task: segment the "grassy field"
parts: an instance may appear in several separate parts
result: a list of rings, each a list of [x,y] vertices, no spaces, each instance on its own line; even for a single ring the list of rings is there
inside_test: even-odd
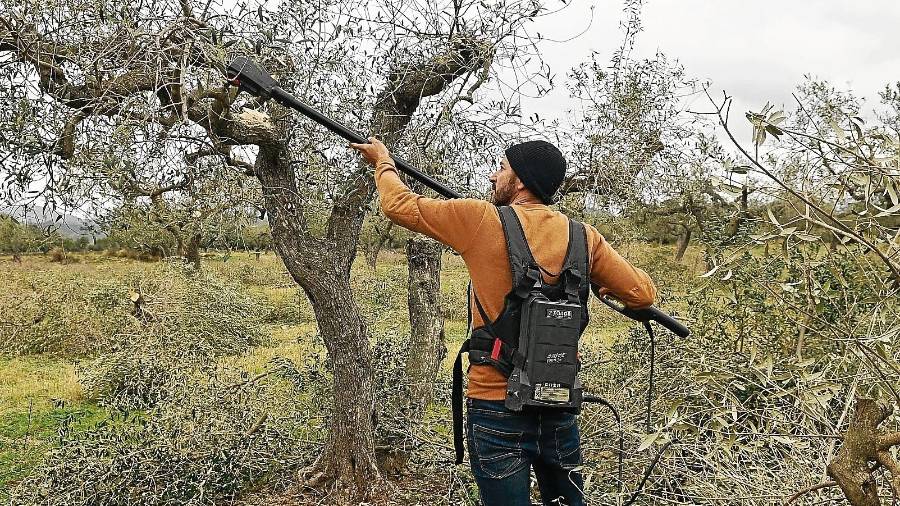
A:
[[[59,439],[60,430],[84,431],[111,417],[107,409],[86,397],[78,373],[79,365],[112,345],[112,333],[127,332],[135,318],[129,311],[134,292],[149,287],[158,264],[92,254],[74,255],[70,264],[55,263],[40,255],[24,257],[20,263],[0,256],[0,275],[6,287],[0,298],[0,343],[34,339],[43,351],[33,353],[0,355],[0,500],[6,500],[4,491],[26,476]],[[209,276],[259,302],[263,310],[263,340],[242,353],[221,358],[223,362],[256,375],[265,370],[272,357],[285,357],[300,365],[312,354],[324,354],[310,305],[273,253],[262,256],[207,254],[202,267]],[[387,251],[381,255],[374,271],[360,260],[353,267],[353,289],[375,336],[392,335],[403,337],[409,332],[406,298],[406,267],[403,255]],[[468,276],[460,257],[446,254],[442,271],[442,293],[445,306],[448,351],[441,373],[447,378],[457,350],[465,336],[465,293]],[[671,294],[697,267],[696,253],[691,251],[684,263],[689,267],[672,267],[670,247],[639,245],[626,248],[624,253],[638,264],[646,267],[657,280],[663,294]],[[630,324],[593,301],[592,321],[583,342],[584,346],[601,351]],[[438,426],[442,417],[449,432],[449,407],[436,406],[428,416]]]

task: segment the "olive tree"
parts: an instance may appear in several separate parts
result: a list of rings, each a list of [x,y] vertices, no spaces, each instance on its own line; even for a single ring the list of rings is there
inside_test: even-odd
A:
[[[724,153],[712,133],[712,123],[688,110],[690,100],[702,96],[702,88],[697,80],[688,76],[681,65],[659,52],[649,58],[637,58],[631,53],[641,30],[641,0],[625,3],[622,43],[608,62],[596,54],[569,73],[570,91],[577,105],[571,116],[575,119],[566,127],[572,131],[565,139],[572,170],[561,187],[564,194],[580,195],[587,208],[608,210],[619,216],[631,216],[640,222],[662,222],[672,235],[678,237],[675,256],[680,260],[695,231],[702,233],[707,221],[704,215],[711,208],[725,204],[726,199],[713,184],[712,177],[720,168]]]
[[[859,100],[822,82],[805,82],[796,91],[796,105],[783,112],[768,106],[747,113],[747,142],[732,131],[727,120],[731,97],[711,98],[711,116],[720,120],[721,134],[733,140],[731,153],[717,160],[733,179],[718,182],[739,199],[725,211],[707,210],[710,220],[700,241],[709,252],[709,270],[702,274],[666,266],[659,279],[666,306],[684,307],[692,335],[683,340],[665,332],[657,335],[655,356],[639,328],[616,340],[605,367],[586,368],[584,382],[593,391],[601,392],[618,407],[626,440],[621,489],[609,477],[617,471],[610,456],[619,452],[608,414],[586,411],[581,422],[588,442],[594,437],[602,443],[585,446],[586,475],[594,485],[585,492],[594,503],[627,498],[646,480],[635,504],[808,504],[830,502],[877,506],[900,494],[897,461],[900,370],[900,291],[895,274],[898,251],[898,152],[896,88],[883,92],[882,113],[865,121]],[[646,408],[651,356],[656,359],[655,396]],[[688,289],[672,298],[667,292],[672,283],[683,283]]]
[[[225,64],[236,55],[249,55],[274,74],[286,89],[360,131],[371,132],[404,152],[404,134],[413,120],[428,126],[419,139],[424,151],[446,143],[436,142],[458,104],[474,103],[473,93],[487,78],[493,61],[523,57],[530,49],[519,33],[524,22],[543,11],[533,0],[490,4],[474,2],[426,3],[283,2],[271,9],[263,4],[218,5],[211,2],[62,0],[14,3],[0,15],[0,64],[5,83],[0,89],[0,144],[5,170],[3,192],[6,200],[43,198],[90,199],[98,185],[149,188],[151,194],[189,179],[183,168],[209,157],[253,178],[245,184],[259,184],[275,247],[290,274],[310,299],[334,375],[328,436],[318,459],[304,475],[311,484],[335,483],[338,499],[378,499],[383,493],[383,480],[375,462],[370,334],[354,299],[349,278],[363,222],[375,191],[371,171],[323,130],[274,103],[238,94],[223,81]],[[116,164],[124,152],[139,165]],[[424,268],[430,280],[436,277],[433,261]],[[419,110],[435,110],[431,117],[417,118]],[[126,172],[131,169],[143,171],[139,178]],[[426,321],[431,336],[437,326]],[[428,245],[431,259],[439,251]]]
[[[113,208],[98,210],[100,221],[111,235],[124,239],[139,239],[128,233],[129,228],[139,228],[151,234],[148,238],[156,244],[156,250],[162,245],[173,245],[156,252],[165,256],[178,255],[196,269],[200,268],[200,248],[213,242],[221,236],[241,227],[249,226],[255,214],[247,210],[260,199],[257,185],[251,184],[243,173],[237,171],[231,166],[211,157],[198,158],[195,163],[177,164],[177,157],[172,157],[177,171],[181,173],[181,179],[168,184],[150,180],[141,180],[140,175],[164,172],[161,168],[153,171],[135,169],[140,162],[126,159],[117,161],[101,186],[110,190],[103,206]],[[128,246],[144,249],[139,242],[128,241]],[[117,167],[122,162],[127,167]]]
[[[836,439],[806,465],[822,471],[830,480],[802,476],[786,503],[793,503],[805,495],[839,488],[850,504],[870,506],[882,504],[877,468],[888,472],[883,485],[900,495],[900,469],[891,450],[900,443],[900,437],[891,422],[895,406],[900,403],[897,388],[900,377],[897,344],[900,284],[900,244],[896,241],[900,232],[900,139],[897,135],[897,89],[889,86],[882,94],[882,113],[866,122],[859,99],[822,81],[803,82],[794,94],[795,108],[787,113],[768,105],[745,114],[753,129],[750,142],[742,144],[728,126],[731,98],[708,96],[723,129],[744,164],[737,169],[758,194],[764,211],[754,220],[754,228],[707,274],[732,283],[720,328],[736,328],[747,339],[777,361],[786,359],[815,371],[795,393],[800,404],[815,402],[817,409],[793,419],[797,431]],[[737,283],[732,281],[748,262],[760,265],[753,276]],[[755,259],[754,250],[773,243],[777,248],[771,256]]]

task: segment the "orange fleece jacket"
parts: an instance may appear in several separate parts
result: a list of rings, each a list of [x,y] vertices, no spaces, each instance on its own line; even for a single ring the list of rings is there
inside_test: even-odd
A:
[[[432,199],[413,193],[400,179],[393,161],[387,157],[376,164],[375,179],[384,215],[398,225],[426,235],[452,248],[461,255],[469,271],[473,289],[478,296],[489,318],[496,319],[502,310],[505,296],[511,289],[512,281],[505,240],[497,208],[487,201],[472,199]],[[653,304],[657,290],[650,278],[644,271],[633,266],[617,253],[594,227],[586,224],[591,281],[606,289],[630,307],[643,307]],[[512,206],[520,220],[535,260],[548,272],[560,272],[568,244],[568,217],[535,200],[514,202]],[[471,365],[468,372],[467,397],[486,400],[505,400],[507,379],[491,365]],[[484,325],[482,319],[471,303],[473,327]],[[556,279],[544,275],[546,282],[555,283]]]

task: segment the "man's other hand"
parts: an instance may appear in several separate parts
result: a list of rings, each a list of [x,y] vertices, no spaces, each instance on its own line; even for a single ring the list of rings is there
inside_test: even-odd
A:
[[[369,143],[358,144],[356,143],[350,143],[350,147],[357,150],[362,154],[369,164],[376,165],[380,160],[390,159],[390,152],[383,143],[373,136],[368,138]]]

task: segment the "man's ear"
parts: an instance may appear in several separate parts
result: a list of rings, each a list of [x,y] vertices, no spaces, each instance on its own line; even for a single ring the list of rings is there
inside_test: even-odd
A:
[[[527,188],[518,176],[514,174],[513,176],[514,178],[514,185],[517,192],[521,192],[525,190]]]

